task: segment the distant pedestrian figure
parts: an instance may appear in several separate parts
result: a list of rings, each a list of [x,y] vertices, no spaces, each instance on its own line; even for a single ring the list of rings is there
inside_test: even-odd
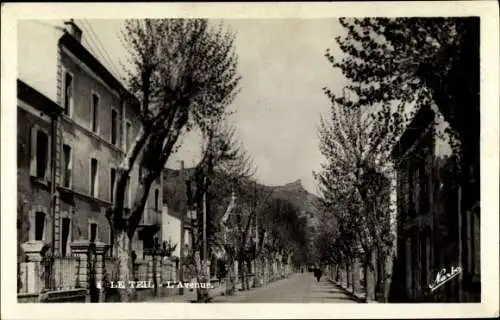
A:
[[[314,268],[313,272],[314,274],[314,276],[317,280],[319,282],[321,278],[322,274],[322,270],[319,268]]]

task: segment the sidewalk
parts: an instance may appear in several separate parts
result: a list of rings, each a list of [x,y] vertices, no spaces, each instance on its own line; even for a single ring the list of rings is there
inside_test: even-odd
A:
[[[192,289],[184,288],[184,294],[182,295],[177,294],[165,297],[152,297],[147,300],[142,302],[164,302],[187,303],[192,303],[196,302],[196,289]],[[213,298],[222,295],[225,289],[225,285],[221,285],[216,287],[217,288],[210,289],[210,296]]]
[[[184,294],[182,295],[177,294],[165,297],[151,297],[144,301],[141,301],[146,303],[165,302],[186,303],[190,303],[196,300],[196,291],[193,289],[191,292],[190,289],[184,289]]]
[[[377,301],[375,301],[369,300],[368,302],[366,299],[366,292],[359,292],[353,293],[352,288],[348,288],[343,285],[343,284],[335,282],[334,280],[328,279],[331,283],[335,285],[341,289],[348,295],[357,301],[361,303],[381,303]]]
[[[196,302],[196,290],[184,289],[184,295],[175,295],[164,297],[152,297],[145,301],[141,301],[148,303],[166,302],[179,303],[192,303]],[[241,291],[237,290],[234,295],[229,297],[236,297],[242,294],[247,294],[245,293],[257,291],[261,289],[269,288],[277,285],[281,282],[285,280],[289,279],[293,276],[288,276],[290,277],[271,282],[257,288],[253,288],[247,291]],[[210,290],[210,296],[215,300],[220,297],[222,297],[225,290],[225,284]]]

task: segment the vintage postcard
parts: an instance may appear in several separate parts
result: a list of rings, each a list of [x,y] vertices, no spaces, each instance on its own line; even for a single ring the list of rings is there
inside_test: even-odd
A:
[[[223,3],[9,4],[2,6],[2,315],[5,319],[236,318],[467,317],[498,316],[499,76],[499,10],[495,1],[447,2]]]

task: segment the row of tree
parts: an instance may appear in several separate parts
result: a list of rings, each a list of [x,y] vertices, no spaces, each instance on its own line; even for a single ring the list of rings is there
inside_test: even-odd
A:
[[[299,208],[288,201],[275,197],[274,188],[261,185],[246,175],[228,174],[227,171],[215,170],[213,174],[205,177],[210,180],[205,199],[207,214],[207,242],[209,258],[216,256],[216,252],[224,252],[224,257],[222,261],[228,283],[228,294],[234,293],[237,279],[241,281],[242,289],[247,291],[251,288],[249,276],[254,265],[253,274],[256,287],[263,281],[265,267],[270,268],[274,262],[280,265],[289,264],[289,259],[295,258],[295,263],[301,263],[308,253],[309,239],[307,218],[301,213]],[[201,229],[197,228],[196,237],[197,241],[194,245],[195,250],[201,247]],[[200,300],[207,299],[208,292],[202,292]],[[237,261],[239,274],[234,273],[234,268]],[[198,226],[203,221],[198,218]]]
[[[117,182],[114,189],[114,203],[107,213],[113,235],[113,255],[119,260],[118,277],[122,279],[132,278],[133,265],[131,240],[139,224],[152,183],[161,175],[168,160],[179,146],[179,137],[196,128],[201,132],[203,139],[203,152],[201,160],[186,183],[187,205],[196,210],[197,228],[193,235],[193,256],[198,282],[208,281],[202,248],[203,240],[203,217],[206,213],[206,240],[209,257],[217,247],[222,247],[230,257],[229,261],[239,261],[241,266],[247,266],[251,260],[257,260],[264,256],[290,254],[294,251],[301,251],[306,239],[303,228],[305,224],[297,209],[286,203],[269,201],[271,192],[256,188],[252,179],[255,169],[250,159],[235,135],[235,127],[228,124],[229,107],[239,91],[240,76],[237,71],[237,56],[234,45],[234,34],[226,30],[223,25],[213,26],[205,19],[147,19],[143,20],[126,20],[122,34],[123,42],[129,53],[129,64],[126,68],[130,104],[139,104],[141,125],[139,132],[117,171]],[[238,201],[242,210],[236,214],[237,220],[230,227],[238,231],[235,238],[228,241],[221,224],[221,219],[233,191],[238,195]],[[141,172],[131,210],[124,210],[125,192],[129,175],[134,168],[140,168]],[[130,301],[135,294],[134,288],[120,289],[121,301]],[[198,291],[198,299],[204,301],[210,298],[207,291]]]
[[[315,175],[321,189],[322,209],[320,228],[316,239],[318,254],[323,263],[338,265],[340,272],[356,275],[360,258],[364,265],[367,299],[375,299],[375,284],[374,272],[376,254],[383,259],[390,258],[395,238],[391,231],[395,221],[391,220],[390,212],[394,210],[390,195],[394,161],[390,156],[393,148],[415,112],[422,106],[435,104],[450,126],[446,133],[452,136],[455,158],[461,170],[459,181],[470,192],[464,202],[469,207],[480,198],[472,185],[478,181],[479,113],[479,57],[478,42],[479,24],[477,18],[375,18],[353,19],[340,18],[340,22],[347,34],[335,38],[341,54],[336,56],[328,49],[325,55],[334,68],[340,69],[348,81],[343,95],[338,95],[328,88],[323,88],[332,105],[329,116],[320,120],[320,150],[327,160]],[[384,293],[387,300],[390,279],[380,279],[385,288]],[[386,270],[386,274],[391,274],[393,270]],[[396,163],[404,159],[395,159]]]
[[[181,135],[195,128],[199,128],[208,141],[212,141],[215,133],[228,115],[228,107],[238,92],[240,77],[237,72],[237,56],[234,49],[234,35],[219,26],[211,26],[206,19],[147,19],[143,20],[126,20],[122,34],[123,42],[129,53],[129,65],[126,69],[128,88],[131,94],[129,104],[139,104],[141,125],[139,132],[118,169],[114,193],[114,203],[107,216],[112,228],[113,236],[113,253],[120,263],[118,276],[122,279],[132,278],[131,240],[141,219],[146,201],[153,181],[160,176],[170,155],[175,152]],[[131,171],[139,166],[141,172],[130,212],[124,210],[124,200],[127,181]],[[134,294],[134,288],[120,289],[121,301],[130,301]],[[210,159],[200,166],[203,173],[210,171]],[[207,157],[213,157],[211,152],[206,152]],[[206,190],[206,186],[201,186],[200,191]]]

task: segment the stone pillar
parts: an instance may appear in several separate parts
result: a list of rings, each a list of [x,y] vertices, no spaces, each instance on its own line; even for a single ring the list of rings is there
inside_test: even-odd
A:
[[[157,284],[159,286],[161,286],[162,281],[161,264],[162,257],[157,255],[156,255],[154,260],[154,264]],[[172,269],[175,270],[175,268]]]
[[[43,277],[44,269],[42,262],[44,256],[49,247],[47,244],[42,241],[29,241],[22,244],[21,246],[27,258],[27,262],[22,262],[20,267],[21,289],[21,293],[40,293],[44,288],[44,281]]]
[[[145,263],[147,266],[147,278],[144,280],[151,281],[152,284],[153,282],[153,260],[153,256],[148,253],[144,258]]]
[[[109,247],[103,242],[95,242],[96,259],[95,270],[95,277],[97,288],[99,291],[99,302],[106,302],[106,295],[104,291],[105,289],[103,285],[104,273],[105,273],[104,266],[104,255]]]
[[[139,279],[135,279],[133,280],[145,281],[152,280],[152,273],[150,277],[150,272],[148,256],[144,256],[146,257],[143,259],[137,259],[136,262],[137,278]]]
[[[88,282],[88,272],[89,274],[88,265],[88,253],[90,242],[87,240],[78,240],[71,243],[71,249],[73,254],[78,256],[79,258],[78,277],[78,281],[79,287],[84,288],[88,288],[89,283]]]
[[[176,266],[176,262],[175,258],[172,257],[172,258],[168,260],[172,267],[172,272],[171,279],[167,279],[165,280],[170,280],[174,281],[174,282],[178,280],[178,272]]]
[[[97,287],[99,291],[99,302],[105,302],[105,294],[103,285],[104,272],[105,274],[104,265],[104,255],[107,250],[107,246],[108,247],[105,243],[101,242],[95,242],[96,256],[96,263],[95,267],[96,275],[95,273]]]
[[[96,280],[99,284],[103,279],[104,271],[104,256],[107,247],[105,243],[101,242],[95,242],[96,254]]]

